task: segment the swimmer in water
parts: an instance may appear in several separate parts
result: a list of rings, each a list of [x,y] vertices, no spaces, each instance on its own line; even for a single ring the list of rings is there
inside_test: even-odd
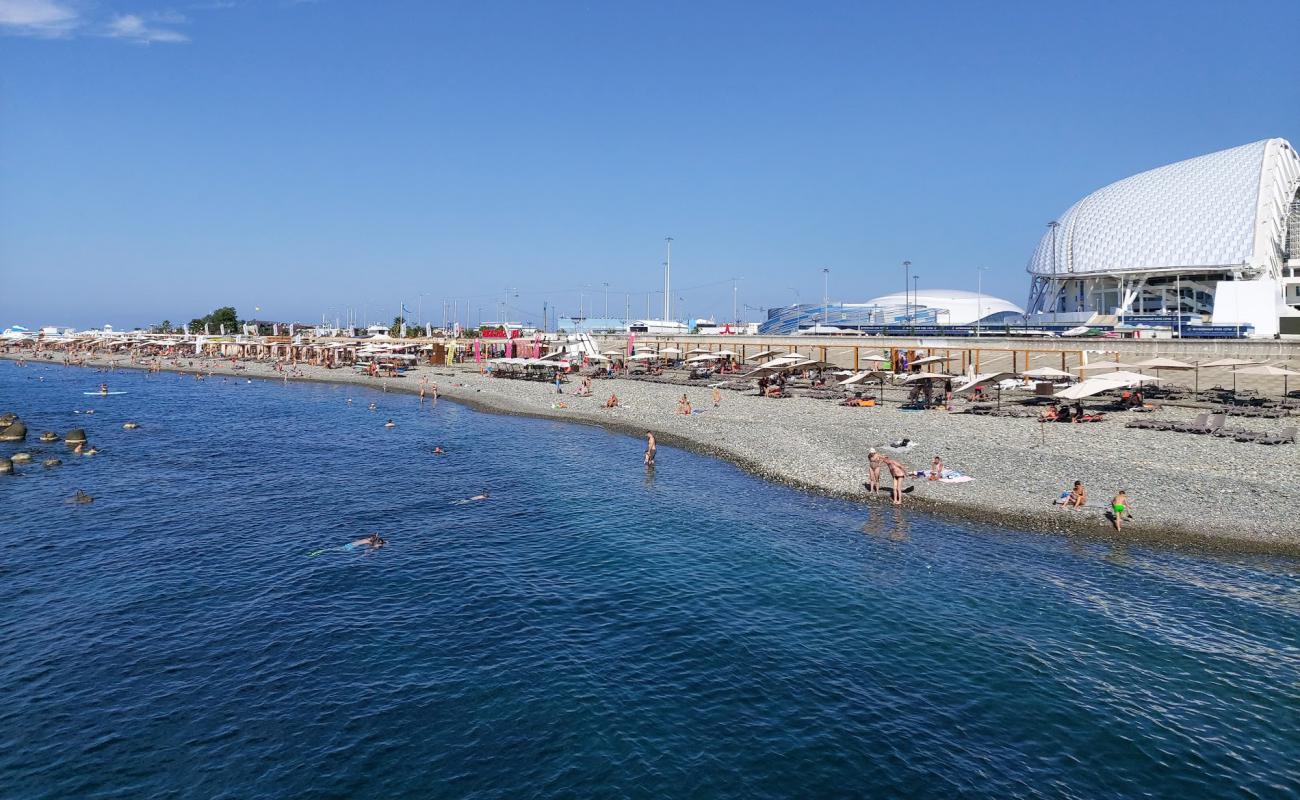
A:
[[[395,424],[391,418],[386,421],[383,427],[390,428],[394,428]]]
[[[368,404],[368,409],[369,411],[373,411],[377,410],[377,408],[376,403],[372,402]]]
[[[100,388],[99,386],[99,391],[101,395],[107,395],[108,391],[108,387],[107,383],[101,383]]]
[[[477,495],[467,499],[471,502],[476,501],[484,501],[490,498],[489,492],[485,491],[478,495]]]
[[[651,468],[655,466],[656,443],[655,438],[652,432],[647,431],[645,435],[647,439],[647,446],[644,457],[644,463],[646,467]]]
[[[373,533],[362,539],[357,540],[351,543],[353,547],[361,547],[380,548],[386,544],[386,540],[381,537],[378,533]]]
[[[432,452],[436,455],[444,455],[445,451],[439,446],[435,446]]]

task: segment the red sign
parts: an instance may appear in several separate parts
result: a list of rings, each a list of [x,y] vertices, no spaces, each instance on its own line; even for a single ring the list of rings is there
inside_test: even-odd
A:
[[[518,329],[513,329],[489,328],[484,327],[480,329],[479,334],[480,338],[498,338],[507,339],[505,338],[515,339],[521,336],[522,331]]]

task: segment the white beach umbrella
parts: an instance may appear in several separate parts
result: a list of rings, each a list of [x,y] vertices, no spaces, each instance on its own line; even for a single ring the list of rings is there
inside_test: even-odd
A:
[[[1157,357],[1136,363],[1131,366],[1159,369],[1190,370],[1195,368],[1194,365],[1172,359],[1160,357]]]
[[[693,355],[709,353],[709,349],[696,347],[686,352]]]
[[[1112,380],[1108,375],[1084,380],[1055,394],[1055,397],[1063,399],[1080,399],[1107,391],[1125,387],[1129,382]]]
[[[721,357],[736,357],[738,354],[733,351],[726,349],[716,351],[715,355]]]
[[[952,357],[938,356],[930,356],[909,362],[909,367],[944,362],[952,360]]]
[[[921,372],[907,374],[902,380],[903,383],[910,383],[922,380],[944,380],[952,378],[956,376],[941,373]]]
[[[769,350],[765,350],[758,353],[748,356],[746,360],[758,360],[767,358],[778,355],[781,351]]]
[[[996,385],[997,395],[997,404],[999,409],[1002,389],[1001,381],[1017,378],[1017,374],[1012,372],[998,372],[996,373],[984,373],[975,375],[967,382],[953,389],[953,394],[957,395],[972,390],[977,387],[992,384]]]
[[[671,347],[661,349],[659,352],[662,355],[681,355],[682,351],[679,349]]]

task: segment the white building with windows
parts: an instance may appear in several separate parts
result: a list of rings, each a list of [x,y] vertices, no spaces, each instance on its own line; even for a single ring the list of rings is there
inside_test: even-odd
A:
[[[1026,267],[1032,278],[1029,314],[1192,314],[1214,323],[1252,325],[1256,336],[1300,333],[1300,159],[1288,141],[1275,137],[1146,171],[1099,189],[1080,200],[1049,225]]]

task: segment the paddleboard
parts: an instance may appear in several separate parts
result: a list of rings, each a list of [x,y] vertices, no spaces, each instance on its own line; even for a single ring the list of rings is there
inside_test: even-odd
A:
[[[100,396],[123,395],[127,394],[129,392],[123,391],[111,391],[107,392],[91,391],[87,391],[82,394],[88,396]]]

